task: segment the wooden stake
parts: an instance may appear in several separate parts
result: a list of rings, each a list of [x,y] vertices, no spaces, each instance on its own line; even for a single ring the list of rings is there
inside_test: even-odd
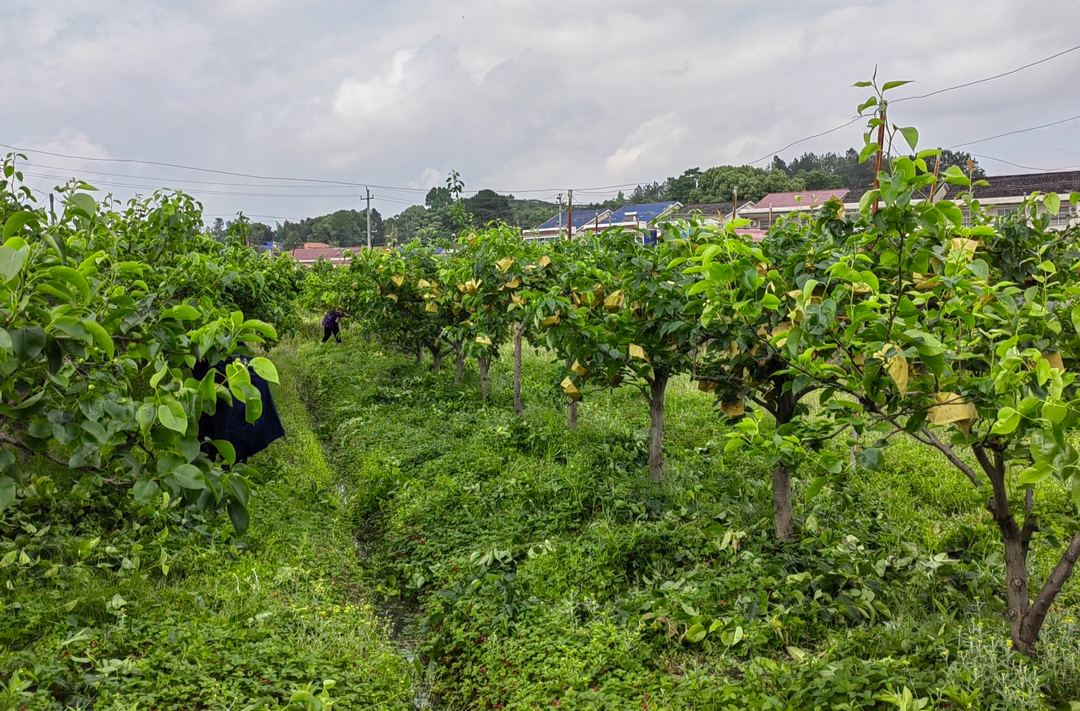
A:
[[[881,154],[885,147],[881,144],[885,144],[885,124],[886,120],[885,111],[886,103],[881,101],[881,123],[878,127],[878,155],[874,167],[874,189],[877,190],[881,188],[881,183],[877,176],[881,171]],[[874,200],[874,214],[877,214],[878,208],[879,200]]]

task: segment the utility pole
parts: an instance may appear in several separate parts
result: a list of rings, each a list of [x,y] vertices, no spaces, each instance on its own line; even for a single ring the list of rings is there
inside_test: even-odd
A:
[[[561,240],[563,236],[563,193],[559,191],[558,196],[558,236]]]
[[[371,214],[371,199],[370,190],[365,186],[366,196],[366,207],[367,229],[367,247],[369,251],[372,249]]]
[[[738,194],[738,189],[736,185],[733,190],[733,201],[732,222],[737,218]]]
[[[573,210],[573,193],[572,189],[568,189],[568,209],[567,213],[568,219],[568,225],[567,236],[568,240],[572,239],[573,229],[573,222],[572,218]]]
[[[886,109],[887,103],[883,101],[880,106],[880,120],[877,142],[879,147],[877,152],[875,168],[874,189],[877,190],[881,187],[878,176],[881,170],[883,157],[883,145],[886,120]],[[873,214],[877,213],[879,206],[879,200],[875,200],[873,210]]]

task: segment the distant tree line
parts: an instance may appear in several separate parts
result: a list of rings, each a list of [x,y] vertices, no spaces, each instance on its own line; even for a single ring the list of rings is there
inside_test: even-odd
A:
[[[768,168],[724,165],[706,169],[692,168],[677,177],[669,177],[665,181],[637,186],[626,201],[621,200],[621,195],[612,203],[625,204],[677,201],[684,204],[731,201],[737,188],[740,201],[757,201],[769,193],[867,187],[874,181],[874,165],[873,161],[859,162],[859,152],[852,148],[843,153],[830,152],[818,154],[808,152],[788,163],[776,155]],[[952,165],[977,178],[985,177],[983,171],[969,153],[944,150],[941,155],[939,170],[943,172]]]
[[[578,209],[602,208],[615,209],[624,205],[674,201],[684,204],[731,201],[737,188],[740,203],[759,200],[769,193],[866,187],[874,182],[874,162],[859,162],[858,150],[851,148],[844,152],[806,153],[788,163],[776,155],[768,168],[725,165],[706,169],[690,168],[677,177],[638,186],[627,196],[620,191],[614,199],[599,203],[576,203]],[[331,214],[277,225],[276,229],[263,224],[244,221],[248,243],[254,245],[273,240],[282,242],[285,249],[301,248],[305,242],[320,242],[335,247],[361,246],[367,243],[366,210],[340,210]],[[453,227],[451,209],[454,199],[448,187],[433,187],[428,191],[423,205],[410,206],[396,216],[384,220],[376,209],[372,209],[372,241],[374,246],[405,243],[414,239],[429,240],[452,237],[459,231]],[[473,228],[480,229],[492,223],[502,223],[524,229],[535,227],[558,214],[560,206],[555,203],[500,194],[490,189],[483,189],[462,201]],[[940,172],[954,165],[975,178],[986,177],[970,153],[945,150],[940,157]],[[208,231],[222,241],[237,228],[237,221],[225,222],[219,217]]]

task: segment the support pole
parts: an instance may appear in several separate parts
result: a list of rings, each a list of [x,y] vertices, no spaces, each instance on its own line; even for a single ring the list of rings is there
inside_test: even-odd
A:
[[[366,196],[366,208],[367,230],[367,247],[369,251],[372,249],[371,214],[371,196],[369,188],[365,188]]]
[[[878,176],[881,170],[883,158],[883,149],[884,135],[886,120],[886,109],[887,103],[883,101],[880,107],[880,120],[877,143],[879,147],[876,158],[874,182],[874,190],[880,189],[880,182]],[[875,215],[879,208],[879,200],[876,200],[873,210]]]
[[[567,197],[568,201],[567,220],[568,224],[567,233],[567,238],[568,240],[572,239],[573,229],[573,222],[572,218],[573,210],[573,193],[572,189],[568,189]]]

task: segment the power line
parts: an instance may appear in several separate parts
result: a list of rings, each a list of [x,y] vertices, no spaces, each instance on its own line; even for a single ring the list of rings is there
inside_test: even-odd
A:
[[[193,195],[218,195],[244,197],[321,198],[336,198],[355,199],[356,194],[301,194],[267,193],[220,191],[200,189],[190,189],[183,192]],[[111,187],[120,187],[137,190],[146,190],[169,189],[156,186],[141,185],[108,181],[94,181],[95,185],[101,185]],[[66,180],[68,177],[25,171],[23,175],[53,180]],[[292,186],[281,186],[286,189]]]
[[[244,173],[197,167],[165,162],[134,159],[89,157],[66,154],[34,149],[22,148],[0,143],[0,147],[19,152],[35,153],[74,160],[149,165],[238,177],[262,180],[291,181],[355,187],[372,187],[389,190],[427,193],[425,189],[394,186],[377,185],[370,183],[359,183],[343,181],[303,178],[291,178]]]
[[[937,95],[987,82],[1015,74],[1024,70],[1052,60],[1075,51],[1080,50],[1080,44],[1036,61],[1003,73],[953,86],[934,91],[926,94],[910,96],[889,101],[893,104],[905,101],[928,98]]]
[[[146,182],[153,184],[156,180],[166,183],[185,183],[237,187],[253,187],[307,189],[324,189],[329,186],[320,184],[312,185],[267,185],[263,183],[239,183],[219,181],[207,181],[179,178],[169,178],[115,173],[82,169],[78,169],[78,173],[124,178]],[[34,168],[62,171],[74,170],[66,167],[30,163],[26,164]]]
[[[833,133],[847,127],[865,117],[860,115],[853,118],[845,123],[825,131],[802,138],[791,143],[758,159],[749,163],[748,165],[754,165],[770,158],[794,146],[809,140]]]
[[[973,157],[989,160],[1009,165],[1019,168],[1041,172],[1062,172],[1080,168],[1080,165],[1074,165],[1055,168],[1042,168],[1029,166],[982,154],[972,153]]]
[[[1075,46],[1006,72],[960,84],[944,88],[922,95],[909,96],[887,102],[893,104],[911,100],[923,99],[940,94],[984,83],[1015,74],[1024,70],[1052,60],[1080,49],[1080,45]],[[849,122],[820,133],[797,140],[780,149],[749,163],[749,165],[753,165],[778,154],[800,143],[835,132],[850,125],[863,116],[857,116]]]
[[[1080,115],[1076,115],[1068,118],[1044,124],[1011,131],[980,139],[973,141],[965,142],[949,146],[950,150],[960,147],[973,145],[1012,135],[1025,133],[1062,124],[1080,119]]]

